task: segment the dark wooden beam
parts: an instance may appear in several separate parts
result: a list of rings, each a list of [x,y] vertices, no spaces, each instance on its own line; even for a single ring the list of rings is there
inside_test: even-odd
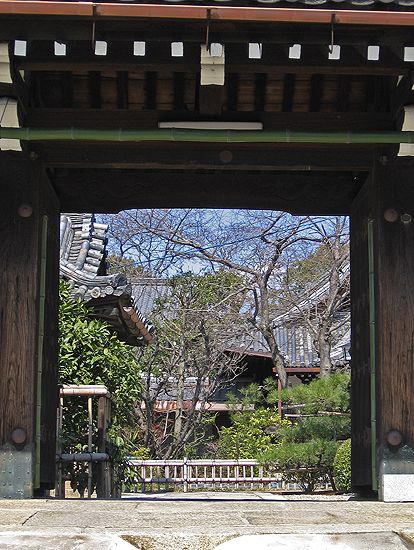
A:
[[[98,71],[91,71],[89,74],[89,79],[88,83],[89,91],[89,104],[92,109],[100,109],[102,101],[101,100],[101,73]]]
[[[390,82],[388,79],[384,80],[377,76],[375,77],[366,79],[366,111],[387,112],[390,110]]]
[[[238,105],[239,85],[239,73],[228,73],[226,76],[227,101],[227,111],[233,112],[237,112]]]
[[[155,110],[157,107],[157,73],[152,71],[145,72],[145,83],[144,87],[145,95],[145,109],[150,110]]]
[[[315,74],[311,76],[309,95],[309,112],[319,112],[321,105],[323,96],[324,84],[324,79],[323,75]]]
[[[216,85],[199,85],[199,110],[200,114],[208,116],[221,116],[223,106],[224,92],[224,86]]]
[[[157,111],[110,110],[101,111],[85,109],[41,109],[35,108],[29,110],[24,120],[24,126],[57,128],[58,127],[103,128],[157,128],[159,121],[189,120],[194,121],[203,120],[202,116],[196,113]],[[390,113],[360,113],[356,112],[342,113],[324,112],[322,124],[320,113],[309,113],[297,112],[291,113],[235,112],[225,114],[219,118],[224,121],[245,121],[262,122],[267,130],[288,128],[292,130],[321,131],[361,131],[390,130],[394,129],[394,123]]]
[[[282,112],[291,112],[292,110],[294,98],[296,75],[292,74],[286,74],[284,77],[283,98],[282,101]]]
[[[263,73],[259,73],[255,75],[254,100],[254,111],[265,111],[266,105],[267,78],[267,74]]]
[[[185,96],[185,73],[181,72],[173,72],[173,109],[176,111],[183,111],[186,109]]]
[[[177,169],[194,172],[199,170],[240,172],[252,170],[267,171],[324,171],[366,171],[372,166],[373,147],[357,145],[329,146],[295,146],[291,144],[278,145],[252,144],[237,145],[233,144],[197,144],[183,143],[143,144],[112,143],[108,144],[100,143],[55,143],[33,144],[32,149],[48,167],[87,168],[107,168],[144,170]]]
[[[128,109],[129,104],[129,100],[128,85],[129,85],[128,78],[128,72],[117,71],[117,105],[119,109]]]
[[[161,42],[148,41],[145,56],[133,56],[133,42],[118,41],[108,43],[107,56],[97,55],[92,50],[90,41],[71,41],[68,45],[66,56],[55,56],[53,52],[53,42],[37,41],[30,43],[26,57],[16,57],[14,61],[19,69],[29,71],[126,71],[135,72],[156,71],[161,70],[193,73],[199,70],[200,58],[200,45],[205,38],[205,36],[197,43],[184,43],[184,55],[180,57],[171,57],[171,43],[167,41]],[[288,50],[281,45],[271,45],[263,46],[261,59],[248,59],[248,39],[242,44],[238,44],[226,42],[226,72],[263,73],[276,72],[302,74],[308,73],[329,74],[349,74],[396,75],[403,74],[410,69],[410,64],[394,54],[383,52],[378,61],[369,61],[357,52],[354,48],[342,46],[340,60],[329,60],[326,50],[326,34],[320,46],[307,46],[296,37],[284,44],[302,43],[302,54],[300,59],[289,59]],[[161,29],[158,33],[163,36]]]
[[[13,99],[17,98],[17,93],[13,84],[14,83],[0,83],[0,96],[2,97],[6,97],[13,98]]]
[[[69,72],[65,72],[62,77],[63,89],[63,100],[62,104],[67,108],[71,108],[73,104],[73,75]]]
[[[409,69],[409,64],[405,63],[398,65],[389,65],[379,62],[375,65],[365,63],[355,64],[349,64],[339,61],[335,65],[321,58],[312,62],[306,62],[294,59],[283,62],[275,62],[271,64],[259,63],[257,59],[250,63],[226,63],[226,72],[253,73],[273,73],[309,74],[313,73],[331,75],[374,75],[383,76],[404,75]],[[122,57],[117,61],[109,61],[103,56],[89,60],[78,61],[65,60],[65,58],[51,58],[40,62],[22,61],[17,62],[19,70],[48,72],[53,71],[92,71],[97,70],[109,72],[120,71],[134,72],[163,71],[196,73],[199,68],[199,64],[186,62],[184,57],[181,63],[179,58],[174,58],[174,61],[163,60],[162,62],[154,62],[150,59],[134,60],[129,61]]]
[[[352,76],[347,76],[341,75],[338,80],[337,96],[336,101],[336,110],[339,112],[347,112],[349,109],[349,103],[351,90],[352,80]]]
[[[64,211],[80,212],[93,210],[97,212],[114,212],[128,208],[156,208],[181,207],[270,209],[283,210],[296,214],[343,215],[348,213],[351,202],[360,185],[353,174],[347,173],[324,172],[320,173],[264,172],[238,173],[230,172],[212,173],[164,170],[156,171],[113,170],[105,169],[65,170],[53,170],[51,176]]]

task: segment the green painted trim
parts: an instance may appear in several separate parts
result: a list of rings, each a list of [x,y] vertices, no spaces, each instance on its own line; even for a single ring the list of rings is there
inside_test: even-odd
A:
[[[143,130],[131,129],[108,129],[58,128],[16,128],[2,127],[0,131],[0,138],[27,141],[103,141],[138,142],[157,141],[238,143],[238,142],[259,143],[316,143],[349,144],[387,144],[414,143],[414,132],[408,131],[382,132],[311,132],[283,130],[278,131],[254,130],[210,130],[164,129]]]
[[[377,452],[376,429],[376,337],[375,314],[375,276],[374,253],[374,220],[368,219],[368,268],[369,310],[369,333],[370,355],[370,399],[371,421],[371,462],[372,490],[378,490],[377,464]]]
[[[37,353],[37,368],[36,391],[36,407],[35,430],[35,473],[34,488],[40,488],[40,455],[41,433],[41,419],[42,397],[42,383],[43,361],[43,356],[45,329],[45,310],[46,288],[47,249],[48,225],[48,217],[44,214],[41,219],[41,245],[39,293],[39,311],[38,330]]]

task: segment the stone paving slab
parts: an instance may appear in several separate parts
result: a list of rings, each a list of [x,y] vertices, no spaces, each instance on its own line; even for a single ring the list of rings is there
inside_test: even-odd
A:
[[[383,532],[385,533],[353,534],[330,535],[256,535],[239,537],[223,543],[216,547],[216,550],[295,550],[370,550],[376,549],[387,550],[407,550],[407,546],[396,533]]]
[[[32,550],[76,550],[133,550],[136,548],[120,537],[106,534],[102,535],[96,534],[62,535],[59,531],[48,535],[34,531],[23,533],[0,533],[0,548],[4,549],[17,550],[29,549]]]
[[[181,494],[133,498],[118,500],[62,500],[0,501],[0,548],[28,548],[73,550],[95,548],[103,550],[128,548],[129,542],[142,550],[215,550],[218,545],[241,536],[262,535],[278,536],[279,541],[288,540],[283,536],[290,535],[291,544],[301,544],[297,548],[301,550],[308,541],[323,541],[322,535],[349,537],[333,539],[353,550],[352,540],[367,540],[365,548],[382,550],[414,547],[414,503],[385,503],[373,501],[348,500],[334,496],[327,497],[317,496],[298,498],[286,496],[258,493],[238,494],[236,499],[232,493],[217,495],[213,493],[198,496]],[[274,539],[262,539],[266,545],[262,548],[277,548],[273,544]],[[260,550],[256,544],[249,549]],[[399,538],[395,533],[402,533],[403,539]]]
[[[37,531],[29,531],[25,533],[0,533],[0,549],[19,550],[23,549],[38,550],[133,550],[137,548],[144,550],[278,550],[404,550],[413,546],[408,546],[398,535],[392,532],[324,535],[318,534],[297,535],[285,534],[234,536],[213,535],[189,536],[174,534],[169,536],[165,535],[146,536],[142,535],[129,535],[119,536],[107,534],[90,534],[86,533],[76,534],[67,534],[60,531],[41,533]]]

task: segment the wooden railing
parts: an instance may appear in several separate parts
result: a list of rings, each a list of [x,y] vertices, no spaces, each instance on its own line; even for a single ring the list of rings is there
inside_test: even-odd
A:
[[[191,490],[216,488],[223,489],[256,489],[267,488],[287,490],[297,488],[296,484],[283,482],[282,473],[276,473],[269,468],[255,460],[212,460],[202,459],[192,460],[188,459],[172,460],[138,460],[130,458],[130,467],[129,478],[126,482],[123,492],[148,492],[173,490],[174,486],[186,492]]]

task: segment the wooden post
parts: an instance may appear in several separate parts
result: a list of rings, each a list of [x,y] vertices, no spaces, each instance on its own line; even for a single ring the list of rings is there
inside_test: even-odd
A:
[[[352,347],[353,390],[352,395],[354,485],[366,485],[368,481],[374,490],[377,483],[380,497],[385,500],[414,500],[414,293],[413,289],[414,269],[414,161],[408,158],[390,163],[387,157],[380,157],[368,182],[354,205],[352,217],[352,300],[353,304],[352,319],[353,338]]]
[[[62,439],[63,419],[63,415],[64,399],[62,395],[59,399],[59,403],[57,415],[56,443],[56,453],[59,457],[62,452]],[[65,484],[63,478],[63,465],[61,460],[57,461],[56,469],[55,498],[65,498]]]
[[[106,414],[107,410],[106,397],[99,397],[98,404],[98,453],[106,453],[106,429],[107,421]],[[107,487],[108,484],[106,479],[108,466],[107,462],[97,463],[97,498],[108,498]]]
[[[0,497],[26,498],[54,487],[57,395],[57,344],[59,209],[54,193],[37,162],[28,160],[22,153],[4,153],[0,154],[0,186],[2,198],[0,205],[0,260],[2,267],[0,275],[0,471],[8,472],[0,485]]]
[[[352,482],[354,488],[360,491],[372,490],[371,447],[370,381],[370,347],[369,324],[368,260],[369,183],[367,183],[357,196],[352,206],[350,223],[351,243],[351,317],[352,329],[351,333],[352,381],[352,397],[351,401],[352,409]]]
[[[93,429],[93,402],[92,397],[89,397],[87,401],[88,413],[88,452],[91,454],[93,451],[92,443]],[[88,485],[87,490],[88,498],[91,498],[92,494],[92,489],[93,467],[93,463],[91,459],[88,463]]]

